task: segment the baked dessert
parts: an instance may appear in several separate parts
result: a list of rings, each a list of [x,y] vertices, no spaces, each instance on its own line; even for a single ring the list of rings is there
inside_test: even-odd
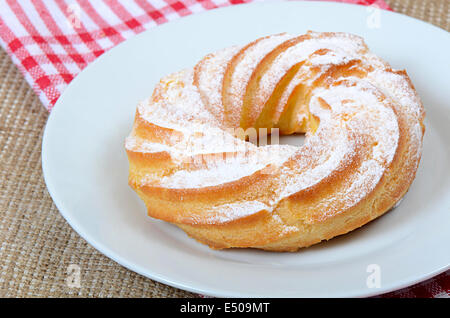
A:
[[[294,251],[354,230],[388,211],[404,196],[413,180],[420,161],[424,129],[424,109],[411,81],[405,71],[395,70],[369,50],[362,38],[351,34],[309,32],[303,35],[278,34],[260,38],[244,46],[233,46],[205,56],[195,67],[166,76],[157,84],[151,97],[138,105],[133,130],[126,140],[126,149],[130,163],[129,183],[146,204],[149,216],[175,224],[190,236],[214,249],[248,247],[277,251]],[[255,143],[247,140],[260,131],[283,134],[306,133],[305,143],[301,146]]]

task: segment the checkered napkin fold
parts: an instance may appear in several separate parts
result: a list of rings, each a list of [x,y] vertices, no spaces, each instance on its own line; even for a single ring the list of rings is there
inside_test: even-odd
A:
[[[141,32],[166,22],[194,13],[235,4],[251,2],[254,0],[98,0],[94,1],[82,0],[6,0],[0,2],[0,44],[8,53],[49,112],[66,87],[81,70],[106,51],[121,42]],[[385,295],[389,297],[448,297],[450,293],[450,270],[425,282]],[[334,0],[340,2],[344,2],[390,9],[383,0]]]

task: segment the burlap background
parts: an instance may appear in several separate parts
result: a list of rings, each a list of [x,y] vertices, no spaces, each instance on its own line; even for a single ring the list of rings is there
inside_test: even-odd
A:
[[[96,297],[192,297],[196,295],[161,284],[141,276],[120,266],[94,249],[75,233],[60,215],[46,189],[41,170],[41,144],[43,131],[48,115],[45,109],[5,52],[0,49],[0,244],[0,296],[13,297],[69,297],[73,296]],[[450,0],[385,0],[394,10],[432,23],[450,32]],[[65,281],[68,264],[78,264],[81,269],[81,288],[68,288]]]

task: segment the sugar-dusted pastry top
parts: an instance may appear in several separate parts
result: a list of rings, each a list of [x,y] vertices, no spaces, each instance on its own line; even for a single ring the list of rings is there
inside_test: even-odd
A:
[[[156,87],[151,97],[138,105],[133,130],[125,142],[130,164],[129,182],[146,204],[150,216],[174,223],[198,240],[215,248],[238,247],[254,247],[272,250],[295,250],[352,230],[389,210],[405,194],[414,178],[420,160],[424,125],[424,108],[406,72],[395,70],[371,52],[360,37],[344,33],[327,33],[309,32],[299,36],[280,34],[263,37],[243,46],[235,46],[207,55],[192,68],[164,77]],[[266,130],[270,132],[277,130],[282,134],[306,133],[305,144],[299,147],[288,145],[256,145],[241,137]]]

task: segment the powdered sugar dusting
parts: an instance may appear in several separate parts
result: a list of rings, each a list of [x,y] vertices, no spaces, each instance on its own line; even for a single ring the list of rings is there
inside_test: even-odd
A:
[[[263,75],[259,82],[259,88],[253,100],[252,113],[259,113],[271,95],[277,84],[288,71],[296,64],[307,59],[313,53],[323,49],[338,53],[332,54],[328,54],[322,57],[315,57],[317,63],[333,63],[333,60],[340,61],[344,56],[352,57],[365,51],[366,47],[359,37],[351,36],[344,34],[339,34],[332,36],[325,36],[320,33],[310,32],[311,38],[303,40],[296,44],[288,48],[275,58],[270,67]],[[345,51],[346,55],[341,53]]]
[[[215,117],[222,123],[224,116],[222,101],[222,86],[224,74],[227,64],[232,57],[239,51],[240,47],[234,46],[235,47],[228,48],[209,55],[202,60],[196,67],[198,83],[198,87],[204,104]]]
[[[210,216],[207,221],[207,223],[224,223],[229,222],[233,220],[238,219],[255,214],[264,210],[270,212],[273,208],[259,201],[242,201],[238,202],[216,206],[211,210]]]
[[[162,96],[154,96],[138,104],[138,111],[142,118],[151,123],[159,126],[182,131],[186,133],[192,131],[194,126],[196,131],[205,129],[208,127],[214,127],[219,125],[220,121],[208,111],[202,101],[198,90],[193,84],[193,70],[184,70],[163,78],[154,91],[162,91]]]
[[[257,118],[278,82],[294,64],[306,60],[284,90],[274,120],[275,124],[296,85],[311,87],[306,113],[292,114],[302,120],[312,115],[321,123],[314,133],[308,131],[304,146],[275,145],[257,146],[236,137],[229,129],[238,126],[246,86],[258,64],[276,47],[293,36],[285,34],[267,37],[248,47],[233,70],[231,84],[226,93],[231,103],[231,113],[222,103],[222,84],[228,63],[242,49],[234,47],[209,55],[196,66],[196,70],[189,69],[167,76],[158,84],[152,97],[138,105],[138,116],[157,127],[173,130],[178,135],[174,140],[165,139],[154,142],[132,134],[126,139],[125,146],[129,150],[145,153],[167,152],[176,166],[162,177],[145,176],[140,179],[141,184],[150,184],[169,189],[194,189],[234,184],[247,177],[269,170],[266,184],[256,177],[252,184],[257,193],[243,193],[247,199],[234,202],[223,198],[220,204],[212,203],[208,210],[207,222],[224,223],[265,210],[271,212],[285,199],[324,183],[334,174],[345,173],[344,181],[337,192],[324,197],[317,205],[318,220],[324,219],[358,203],[375,188],[394,160],[400,141],[400,123],[406,123],[402,129],[408,153],[417,167],[421,152],[423,132],[422,123],[424,112],[420,100],[405,73],[390,69],[388,64],[369,52],[361,38],[343,33],[326,34],[310,32],[305,39],[281,52],[261,77],[254,104],[248,105],[251,116]],[[343,65],[358,60],[366,75],[362,77],[347,75],[331,79],[314,88],[315,79],[329,71],[334,66]],[[277,214],[273,214],[274,221],[281,224],[286,234],[297,229],[285,224]],[[231,114],[230,120],[225,119],[225,111]],[[190,161],[200,157],[200,162]]]
[[[167,188],[194,188],[215,186],[234,181],[250,175],[262,169],[265,165],[261,164],[245,163],[240,160],[229,160],[205,169],[188,171],[186,170],[180,170],[169,176],[161,179],[160,185]]]

